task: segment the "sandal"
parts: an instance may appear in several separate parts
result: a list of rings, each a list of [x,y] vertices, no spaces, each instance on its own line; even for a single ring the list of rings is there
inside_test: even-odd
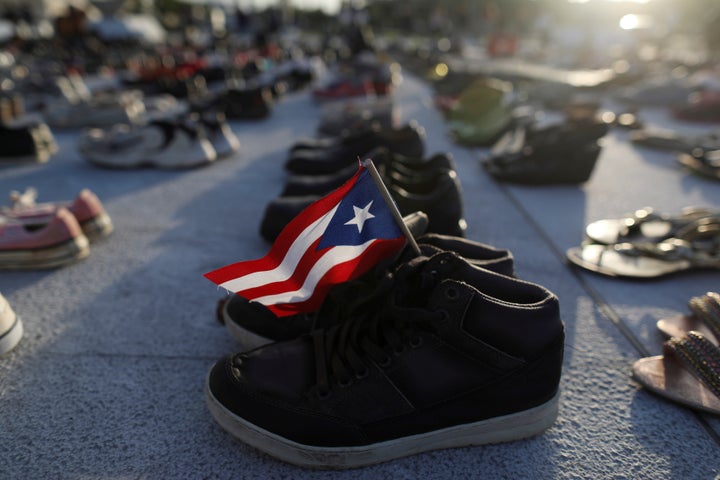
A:
[[[640,384],[651,392],[688,407],[720,416],[720,349],[698,332],[690,331],[684,337],[671,339],[663,345],[664,355],[645,358],[636,361],[632,367],[633,376]]]
[[[704,218],[684,230],[683,236],[670,238],[657,243],[650,242],[622,243],[608,245],[590,244],[568,249],[566,255],[569,261],[585,269],[610,276],[643,279],[650,279],[690,270],[701,269],[720,269],[720,221],[716,218]]]
[[[682,165],[695,173],[720,181],[720,150],[712,150],[706,151],[702,149],[696,149],[691,154],[683,153],[678,154],[677,161]]]
[[[720,218],[720,210],[714,210],[702,207],[685,207],[679,215],[657,212],[650,207],[644,207],[631,214],[619,219],[603,219],[588,224],[585,230],[585,235],[590,242],[607,245],[624,242],[641,241],[657,242],[669,238],[683,235],[685,229],[701,218],[715,216]]]
[[[675,337],[681,337],[691,330],[696,331],[700,333],[716,345],[720,344],[720,294],[713,292],[709,292],[700,296],[694,297],[688,302],[688,306],[692,313],[689,315],[681,315],[659,320],[657,326],[659,330],[670,338]]]
[[[712,150],[720,148],[720,132],[714,131],[699,135],[686,135],[673,130],[649,127],[643,129],[634,131],[630,133],[629,138],[633,144],[659,149],[690,153],[697,148]]]

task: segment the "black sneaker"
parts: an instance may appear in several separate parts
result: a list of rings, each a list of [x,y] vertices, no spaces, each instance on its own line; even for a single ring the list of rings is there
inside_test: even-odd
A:
[[[331,290],[319,312],[282,317],[278,317],[263,305],[256,302],[251,302],[240,296],[233,295],[222,301],[218,311],[220,321],[224,323],[230,334],[240,343],[242,350],[249,350],[272,342],[290,340],[321,326],[325,326],[338,319],[338,309],[351,308],[351,304],[377,300],[374,296],[382,280],[410,254],[410,249],[406,248],[399,258],[386,264],[382,264],[356,280],[339,285]],[[443,251],[451,251],[461,256],[471,264],[508,276],[514,275],[514,260],[510,251],[497,248],[463,238],[433,234],[426,234],[418,237],[417,242],[424,254],[429,255]]]
[[[42,131],[32,126],[9,126],[0,123],[0,165],[5,164],[32,162],[43,163],[48,161],[52,153],[49,147],[43,142]]]
[[[290,152],[285,168],[292,173],[312,175],[334,173],[352,164],[357,162],[358,157],[365,158],[369,152],[379,147],[384,147],[399,154],[412,157],[423,157],[425,130],[414,122],[410,123],[398,129],[372,129],[349,142],[344,142],[324,148],[300,148]]]
[[[450,153],[437,153],[428,158],[410,157],[394,153],[383,147],[379,147],[368,153],[365,157],[372,160],[383,179],[394,178],[400,181],[430,172],[435,173],[446,170],[455,170],[455,163]],[[281,196],[325,195],[339,187],[352,177],[357,171],[357,164],[353,163],[336,172],[327,174],[309,175],[294,174],[289,176],[286,181]]]
[[[431,170],[420,175],[406,176],[401,174],[385,176],[386,186],[396,203],[401,214],[405,215],[418,211],[424,211],[429,217],[428,232],[456,236],[464,236],[467,227],[463,211],[462,189],[455,170]],[[289,222],[315,201],[323,196],[318,194],[293,196],[281,196],[274,199],[266,205],[260,225],[259,233],[267,242],[273,242]]]
[[[585,145],[580,145],[573,149],[564,147],[555,147],[525,148],[521,152],[501,155],[482,162],[484,169],[497,180],[516,184],[533,185],[576,184],[588,181],[591,176],[602,148],[598,142],[592,142]]]
[[[205,386],[207,404],[216,421],[233,436],[281,460],[305,467],[341,469],[365,466],[426,451],[509,441],[537,435],[551,426],[557,417],[564,344],[564,329],[556,296],[545,288],[473,266],[452,253],[445,252],[429,257],[418,257],[400,267],[385,301],[348,314],[340,323],[287,342],[280,342],[222,359],[209,372]]]
[[[498,180],[521,184],[537,185],[556,184],[572,184],[586,182],[591,175],[601,151],[600,139],[608,132],[609,124],[597,116],[582,120],[570,120],[545,126],[529,125],[521,126],[507,134],[494,145],[490,156],[480,161],[486,171]]]
[[[267,117],[272,113],[272,109],[274,102],[272,93],[270,89],[266,87],[240,87],[230,86],[214,100],[213,105],[222,111],[229,119],[252,120],[259,120]]]

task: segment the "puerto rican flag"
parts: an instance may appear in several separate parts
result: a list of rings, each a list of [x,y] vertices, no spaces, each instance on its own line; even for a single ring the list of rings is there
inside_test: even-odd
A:
[[[406,240],[367,169],[361,165],[357,173],[341,187],[310,205],[288,224],[278,237],[265,257],[255,260],[234,263],[205,274],[210,281],[249,300],[262,303],[279,317],[317,310],[332,286],[355,278],[366,272],[381,260],[396,254],[405,244]]]

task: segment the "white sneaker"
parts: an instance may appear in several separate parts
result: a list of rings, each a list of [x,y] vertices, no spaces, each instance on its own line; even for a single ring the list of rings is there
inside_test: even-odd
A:
[[[8,352],[17,345],[21,338],[23,333],[23,328],[21,320],[14,312],[5,298],[0,293],[0,355]]]
[[[156,120],[142,126],[119,125],[109,130],[93,129],[84,132],[78,140],[78,149],[85,158],[92,163],[102,167],[123,169],[140,167],[175,168],[188,168],[201,166],[213,162],[217,157],[217,153],[208,139],[202,124],[190,126],[170,121]]]
[[[227,157],[240,150],[240,142],[238,138],[232,130],[223,113],[218,113],[215,115],[208,115],[210,114],[201,115],[199,120],[204,127],[208,139],[211,143],[217,154],[218,158]]]

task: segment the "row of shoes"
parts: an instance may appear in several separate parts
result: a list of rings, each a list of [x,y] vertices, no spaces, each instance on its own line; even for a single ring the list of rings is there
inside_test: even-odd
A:
[[[207,165],[220,158],[231,156],[240,149],[240,143],[223,114],[211,111],[178,114],[173,117],[153,120],[145,124],[139,125],[120,124],[108,129],[95,128],[84,131],[77,140],[77,147],[82,156],[92,164],[105,168],[124,169],[150,167],[165,169],[191,168]]]
[[[640,279],[652,279],[687,271],[705,269],[715,270],[720,268],[720,210],[701,207],[687,207],[679,214],[656,211],[649,207],[645,207],[621,218],[596,220],[585,227],[585,238],[581,246],[568,249],[566,255],[570,262],[586,270],[613,277]]]
[[[559,121],[545,122],[538,120],[524,122],[509,131],[495,143],[489,154],[480,160],[485,170],[497,180],[521,184],[541,185],[550,184],[569,184],[582,183],[590,179],[602,149],[600,140],[609,131],[609,124],[600,113],[591,116],[578,118],[566,117]]]
[[[424,158],[424,130],[413,121],[398,128],[382,128],[377,125],[346,132],[338,136],[298,140],[291,148],[284,168],[290,172],[280,196],[270,202],[266,207],[260,228],[260,235],[269,242],[273,241],[287,224],[309,205],[350,179],[357,170],[359,159],[371,159],[376,166],[389,192],[402,215],[418,211],[424,211],[430,218],[429,231],[462,237],[467,226],[463,215],[462,192],[452,155],[445,153],[440,153]]]
[[[401,80],[401,68],[399,64],[380,60],[375,54],[365,53],[342,62],[338,62],[329,74],[324,84],[316,86],[312,92],[315,99],[320,100],[342,100],[355,97],[382,97],[392,93]]]
[[[424,233],[420,213],[405,217],[419,244],[420,255],[409,248],[355,280],[334,286],[317,312],[277,318],[267,307],[234,294],[220,303],[219,313],[230,334],[240,342],[239,352],[220,359],[209,372],[204,386],[208,408],[219,425],[246,443],[281,460],[306,467],[339,469],[365,466],[426,451],[515,440],[538,434],[551,426],[557,414],[564,345],[564,329],[557,297],[544,287],[514,277],[514,261],[511,252],[459,237]]]
[[[657,327],[661,334],[668,339],[663,345],[663,354],[640,359],[632,364],[632,373],[634,378],[649,391],[677,403],[699,411],[720,415],[720,295],[716,292],[709,292],[692,298],[688,303],[690,313],[658,320]]]
[[[11,192],[11,205],[0,208],[0,269],[9,270],[43,269],[60,267],[88,257],[90,253],[90,243],[106,237],[113,231],[112,221],[97,196],[88,189],[81,190],[73,200],[65,201],[36,203],[37,192],[33,189],[28,189],[23,193]]]

